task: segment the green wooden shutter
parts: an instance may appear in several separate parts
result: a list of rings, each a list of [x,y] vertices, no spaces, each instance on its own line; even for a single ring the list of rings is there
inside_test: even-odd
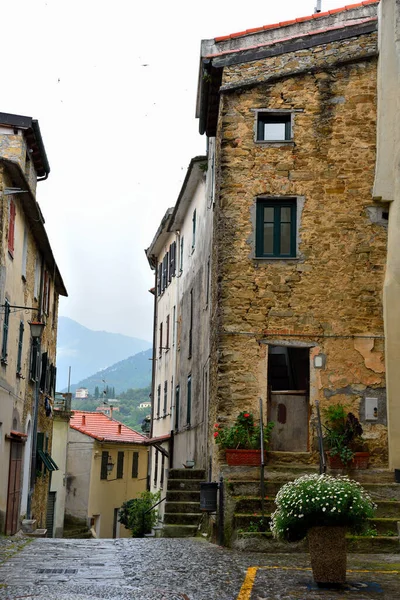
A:
[[[139,453],[137,452],[133,452],[132,469],[132,478],[137,478],[138,476],[138,469],[139,457]]]
[[[123,473],[124,457],[124,453],[123,451],[119,451],[118,453],[117,466],[117,479],[119,479],[123,478]]]
[[[108,454],[107,450],[102,452],[101,463],[101,470],[100,479],[102,480],[106,480],[108,471],[107,472]]]

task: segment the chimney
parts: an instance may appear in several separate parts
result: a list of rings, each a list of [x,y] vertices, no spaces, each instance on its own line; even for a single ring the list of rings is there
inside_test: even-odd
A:
[[[86,423],[86,416],[84,415],[82,415],[82,425],[85,425]]]
[[[119,423],[118,426],[118,434],[121,434],[122,425]]]

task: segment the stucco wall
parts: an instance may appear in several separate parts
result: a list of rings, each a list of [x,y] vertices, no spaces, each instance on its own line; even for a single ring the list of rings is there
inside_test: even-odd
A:
[[[65,513],[81,519],[87,519],[88,515],[89,494],[90,488],[92,458],[94,451],[94,439],[70,428],[69,435],[67,458],[67,469]]]

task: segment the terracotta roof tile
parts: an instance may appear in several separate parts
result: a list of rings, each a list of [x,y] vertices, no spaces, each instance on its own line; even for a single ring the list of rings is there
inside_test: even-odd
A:
[[[225,41],[258,32],[263,30],[276,29],[294,24],[308,21],[324,17],[356,8],[358,8],[372,4],[378,4],[380,0],[365,0],[358,3],[347,5],[343,7],[319,13],[314,13],[313,15],[302,17],[292,20],[285,21],[273,24],[265,25],[261,27],[249,29],[239,32],[223,36],[215,37],[214,40],[216,43]]]
[[[84,434],[101,441],[142,444],[147,443],[148,438],[142,435],[116,420],[109,417],[103,413],[97,412],[82,411],[74,410],[70,422],[70,427]]]

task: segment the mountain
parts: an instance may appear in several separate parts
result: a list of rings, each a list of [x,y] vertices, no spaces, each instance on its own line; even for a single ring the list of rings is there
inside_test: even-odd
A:
[[[74,392],[78,387],[83,387],[89,389],[89,394],[94,395],[96,386],[98,387],[101,395],[106,385],[110,388],[115,388],[115,394],[117,395],[129,389],[145,388],[150,385],[151,380],[152,362],[152,350],[151,348],[118,362],[107,368],[99,371],[94,374],[79,381],[79,383],[71,385],[70,391]]]
[[[71,382],[78,382],[89,376],[118,362],[150,348],[152,344],[144,340],[128,336],[102,331],[92,331],[69,318],[60,316],[58,320],[57,363],[57,390],[67,389],[68,383],[69,366],[71,369]],[[143,386],[136,387],[146,387],[150,382],[146,381]]]

